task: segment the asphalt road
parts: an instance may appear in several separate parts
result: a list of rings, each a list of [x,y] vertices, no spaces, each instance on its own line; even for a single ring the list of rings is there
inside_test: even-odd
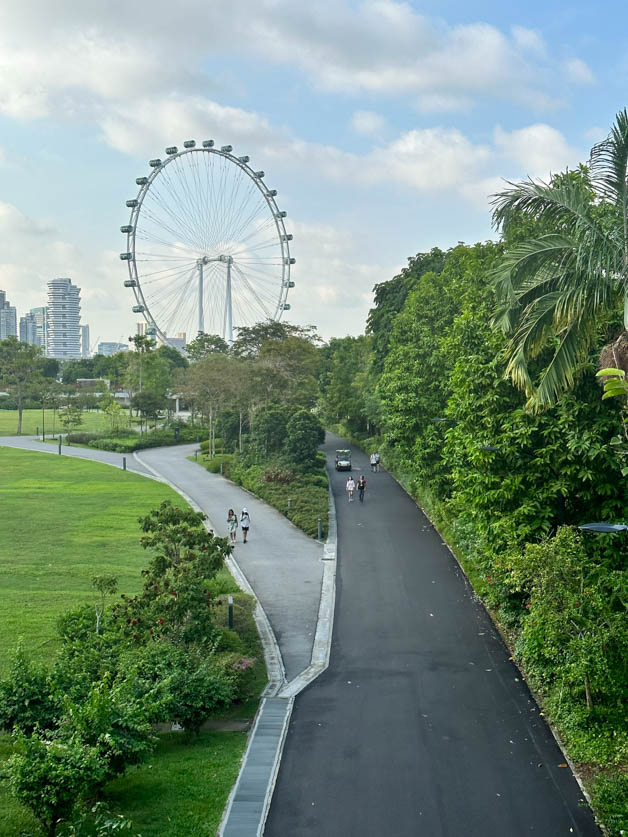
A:
[[[266,837],[504,837],[600,834],[569,768],[558,766],[565,761],[507,650],[440,537],[413,502],[386,472],[371,475],[365,454],[354,455],[354,475],[364,472],[368,482],[365,503],[348,503],[344,489],[347,474],[331,472],[338,517],[338,584],[330,668],[297,697],[265,831]],[[345,443],[328,436],[327,455]]]

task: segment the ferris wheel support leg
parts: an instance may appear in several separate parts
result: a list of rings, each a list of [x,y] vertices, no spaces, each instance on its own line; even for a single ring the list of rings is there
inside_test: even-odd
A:
[[[233,261],[233,259],[230,255],[227,260],[227,271],[226,294],[227,324],[227,335],[229,346],[233,344],[232,306],[231,272],[231,268]]]
[[[198,330],[201,334],[204,330],[204,316],[203,303],[204,287],[203,264],[203,260],[199,260],[198,263],[199,278],[198,287]]]

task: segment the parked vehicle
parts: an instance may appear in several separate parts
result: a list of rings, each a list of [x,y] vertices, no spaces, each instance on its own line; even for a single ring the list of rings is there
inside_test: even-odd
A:
[[[336,450],[335,461],[335,467],[337,471],[343,470],[350,471],[352,470],[351,457],[351,450],[347,449],[340,449]]]

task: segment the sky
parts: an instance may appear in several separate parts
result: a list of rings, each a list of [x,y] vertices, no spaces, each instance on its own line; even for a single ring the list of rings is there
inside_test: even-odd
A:
[[[45,302],[45,283],[56,276],[68,276],[82,288],[82,321],[90,325],[92,342],[125,340],[136,330],[133,293],[122,286],[127,270],[118,253],[126,249],[119,227],[129,219],[125,201],[136,195],[135,177],[150,174],[148,159],[164,156],[164,147],[209,138],[251,157],[287,214],[286,230],[294,236],[290,323],[314,324],[325,339],[363,333],[374,285],[392,278],[415,253],[493,238],[489,198],[509,180],[539,177],[585,162],[592,145],[606,137],[617,111],[628,104],[628,7],[608,1],[599,12],[591,2],[515,4],[453,0],[398,2],[391,0],[234,0],[230,3],[95,0],[26,0],[0,6],[0,285],[20,314]]]

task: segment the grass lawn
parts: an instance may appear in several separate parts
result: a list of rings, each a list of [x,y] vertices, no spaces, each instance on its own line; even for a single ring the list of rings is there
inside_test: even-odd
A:
[[[202,732],[197,739],[189,739],[182,733],[173,733],[162,735],[155,751],[146,763],[129,771],[106,786],[104,796],[112,811],[122,813],[137,826],[134,832],[145,837],[213,837],[218,826],[230,791],[236,779],[247,740],[245,733],[233,732]],[[28,810],[12,798],[4,784],[0,782],[0,837],[43,837],[44,833]],[[8,735],[0,735],[0,776],[2,772],[2,762],[13,752],[13,741]]]
[[[9,657],[19,636],[23,636],[25,647],[37,661],[48,659],[55,646],[55,620],[62,612],[94,598],[90,577],[99,574],[116,575],[120,592],[132,593],[141,588],[141,571],[148,557],[139,544],[140,530],[136,520],[166,499],[182,504],[180,496],[163,484],[98,463],[0,447],[0,508],[2,512],[2,537],[0,542],[0,674],[6,673]]]
[[[89,431],[96,431],[109,429],[111,425],[109,418],[103,412],[91,411],[83,411],[82,417],[83,421],[78,430]],[[29,409],[23,411],[22,435],[36,435],[37,428],[42,429],[42,409]],[[18,410],[0,410],[0,436],[17,435]],[[46,434],[53,432],[53,426],[57,430],[64,430],[59,420],[58,410],[56,414],[56,419],[52,409],[45,411],[45,422]],[[123,422],[123,426],[127,426],[127,422]],[[134,417],[133,424],[137,423]]]

